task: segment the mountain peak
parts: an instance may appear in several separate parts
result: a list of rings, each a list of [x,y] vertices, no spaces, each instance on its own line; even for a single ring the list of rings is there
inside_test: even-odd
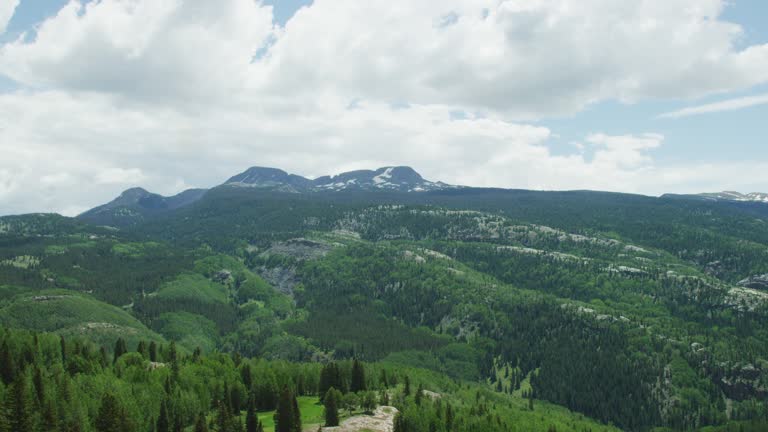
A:
[[[442,183],[427,181],[419,173],[409,166],[389,166],[371,170],[358,170],[346,172],[332,176],[324,176],[311,180],[297,175],[289,174],[281,169],[262,167],[252,167],[228,180],[224,184],[229,186],[263,188],[281,191],[298,192],[356,190],[386,190],[406,192],[419,192],[445,188],[449,186]]]
[[[303,177],[287,173],[286,171],[280,169],[267,167],[254,166],[232,177],[225,182],[225,185],[245,187],[268,188],[280,189],[297,192],[309,186],[311,181]]]
[[[746,194],[734,191],[722,191],[724,192],[710,193],[703,193],[698,195],[700,196],[711,199],[732,201],[751,202],[759,202],[768,203],[768,193],[754,192]]]

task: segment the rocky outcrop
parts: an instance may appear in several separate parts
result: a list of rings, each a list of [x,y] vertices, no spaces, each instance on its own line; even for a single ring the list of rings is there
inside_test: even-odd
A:
[[[271,254],[287,256],[300,260],[309,260],[319,258],[325,255],[332,249],[331,245],[303,238],[297,238],[273,244],[264,254]]]
[[[768,290],[768,274],[763,274],[761,275],[754,275],[744,279],[738,282],[738,285],[743,287],[762,290]]]
[[[287,295],[293,295],[293,289],[299,281],[295,269],[277,266],[269,268],[263,267],[257,269],[257,273],[272,286],[280,292]]]
[[[728,398],[736,400],[744,400],[754,398],[763,399],[768,397],[768,389],[761,380],[762,371],[750,363],[742,365],[737,365],[733,367],[719,379],[718,384]]]

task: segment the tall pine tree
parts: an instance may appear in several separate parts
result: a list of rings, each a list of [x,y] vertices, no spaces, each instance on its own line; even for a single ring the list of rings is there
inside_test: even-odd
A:
[[[116,363],[119,358],[126,353],[127,353],[127,348],[125,340],[121,337],[116,342],[114,350],[114,354],[113,363]]]
[[[130,421],[125,411],[114,394],[110,393],[105,393],[102,398],[101,404],[94,423],[97,432],[131,432],[132,429]]]
[[[275,428],[275,432],[293,432],[300,431],[300,422],[297,430],[296,425],[297,414],[293,411],[298,408],[295,403],[295,399],[289,388],[286,385],[281,392],[278,401],[277,408],[274,415]]]
[[[339,426],[338,399],[338,392],[335,388],[331,387],[326,393],[324,399],[325,426],[330,427]]]
[[[352,367],[351,376],[350,391],[357,393],[358,392],[365,391],[367,388],[366,383],[364,366],[356,359],[354,359]]]

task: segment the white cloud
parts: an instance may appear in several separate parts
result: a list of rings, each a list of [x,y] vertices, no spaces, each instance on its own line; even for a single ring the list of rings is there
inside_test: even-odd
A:
[[[2,2],[0,2],[0,36],[4,33],[6,29],[8,24],[12,18],[14,14],[16,8],[21,0],[5,0]]]
[[[755,162],[704,170],[701,164],[671,167],[658,164],[652,157],[665,138],[655,134],[616,136],[596,133],[585,137],[567,154],[554,154],[547,145],[557,131],[522,123],[529,119],[574,113],[597,101],[689,98],[744,88],[768,81],[768,44],[737,51],[733,42],[741,36],[741,27],[721,20],[722,0],[649,0],[641,2],[542,0],[447,0],[440,2],[415,2],[408,0],[316,0],[281,27],[274,26],[270,8],[252,0],[104,0],[83,5],[74,0],[37,28],[35,37],[23,37],[0,46],[0,72],[21,83],[24,89],[0,95],[0,208],[6,213],[53,209],[71,213],[108,201],[128,186],[140,186],[166,195],[190,186],[213,186],[250,165],[275,166],[308,176],[393,164],[410,164],[429,178],[458,184],[549,189],[596,189],[659,193],[705,183],[705,177],[721,181],[748,175],[756,181],[766,177]]]
[[[0,48],[0,71],[29,86],[118,94],[132,100],[169,104],[186,109],[195,104],[224,103],[246,100],[257,105],[251,109],[307,111],[328,103],[348,104],[355,99],[445,105],[466,109],[500,113],[520,119],[575,113],[588,104],[603,100],[635,101],[651,98],[687,98],[744,88],[768,81],[768,45],[756,45],[737,52],[733,44],[743,31],[738,25],[720,20],[724,0],[654,0],[630,3],[611,0],[583,0],[577,7],[571,0],[446,0],[438,3],[403,0],[319,0],[298,12],[283,28],[273,27],[271,9],[251,0],[208,1],[204,0],[105,0],[84,5],[74,0],[38,28],[33,42],[20,39]],[[266,55],[252,62],[256,53],[267,45]]]
[[[136,184],[144,180],[144,176],[141,170],[137,168],[126,169],[122,168],[108,168],[97,173],[94,179],[98,184],[116,184],[125,185]]]
[[[94,91],[124,96],[129,99],[162,103],[170,102],[187,104],[231,97],[240,91],[253,54],[272,32],[271,8],[261,6],[252,0],[231,0],[216,2],[205,0],[105,0],[85,4],[72,0],[55,15],[37,27],[34,40],[27,43],[23,37],[0,48],[0,71],[15,80],[33,87],[49,87],[79,91]]]
[[[660,118],[678,118],[690,116],[728,111],[732,111],[750,107],[768,104],[768,93],[761,95],[736,98],[713,103],[690,107],[675,111],[662,114]]]

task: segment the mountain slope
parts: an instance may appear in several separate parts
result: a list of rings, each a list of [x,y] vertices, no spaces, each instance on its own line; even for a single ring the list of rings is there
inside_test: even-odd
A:
[[[135,224],[149,217],[166,212],[175,210],[189,205],[199,200],[206,193],[206,189],[190,189],[169,197],[158,195],[137,187],[126,190],[114,200],[106,204],[99,206],[80,214],[78,218],[93,224],[115,226],[120,227]]]

